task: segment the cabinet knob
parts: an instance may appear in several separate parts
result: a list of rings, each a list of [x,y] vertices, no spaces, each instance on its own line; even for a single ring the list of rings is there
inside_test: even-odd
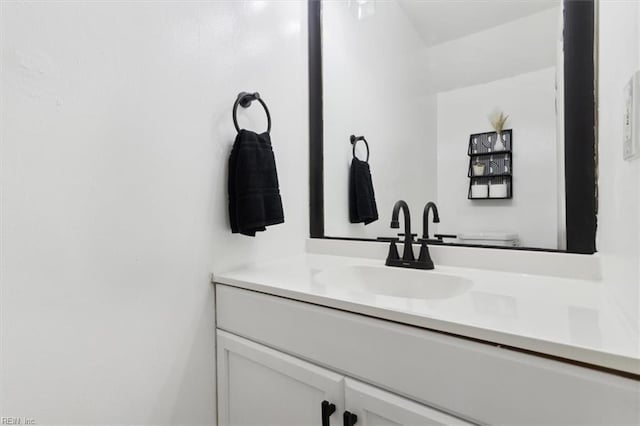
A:
[[[321,404],[322,420],[322,426],[330,426],[330,417],[336,410],[336,405],[328,402],[329,401],[323,400]]]
[[[348,411],[345,411],[343,417],[343,425],[346,426],[352,426],[356,424],[357,422],[357,415]]]

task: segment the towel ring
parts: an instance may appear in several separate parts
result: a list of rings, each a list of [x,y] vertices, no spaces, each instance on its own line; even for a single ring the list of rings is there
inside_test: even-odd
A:
[[[237,131],[240,132],[240,129],[237,120],[237,112],[238,104],[244,108],[251,106],[252,102],[257,100],[262,106],[264,109],[267,117],[268,125],[267,129],[267,133],[270,133],[271,127],[271,118],[270,113],[265,102],[261,98],[259,92],[252,93],[244,92],[240,92],[233,106],[233,113],[232,113],[234,125]]]
[[[353,157],[353,158],[357,158],[356,155],[356,146],[358,141],[363,141],[365,144],[367,151],[367,156],[365,162],[369,162],[370,151],[368,143],[365,138],[364,136],[359,136],[351,135],[350,137],[350,141],[353,146],[353,151],[352,149]]]

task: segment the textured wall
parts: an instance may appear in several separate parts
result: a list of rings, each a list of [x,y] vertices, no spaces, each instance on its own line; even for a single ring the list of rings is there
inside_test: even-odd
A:
[[[634,73],[640,69],[640,3],[631,1],[601,1],[599,5],[599,113],[598,117],[599,143],[599,203],[597,248],[603,261],[606,284],[617,303],[621,305],[631,325],[637,328],[640,322],[639,306],[640,302],[640,231],[640,160],[624,161],[622,156],[624,87]]]
[[[2,245],[0,406],[1,416],[28,416],[43,424],[215,424],[214,296],[209,273],[243,263],[303,250],[308,228],[306,4],[247,1],[188,2],[1,2],[2,93],[1,100]],[[269,104],[273,118],[272,134],[279,168],[286,221],[254,239],[232,234],[228,229],[226,194],[226,164],[234,133],[230,111],[238,91],[259,90]],[[259,107],[240,118],[249,127],[263,128],[265,122]]]

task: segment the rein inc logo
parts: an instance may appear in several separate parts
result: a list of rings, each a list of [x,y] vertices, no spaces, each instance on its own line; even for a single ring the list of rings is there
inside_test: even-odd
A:
[[[0,417],[0,425],[36,425],[36,423],[35,419],[27,417]]]

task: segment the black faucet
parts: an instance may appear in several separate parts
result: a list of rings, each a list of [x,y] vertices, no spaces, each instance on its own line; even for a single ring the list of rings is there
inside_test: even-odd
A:
[[[433,269],[435,267],[431,258],[427,242],[429,242],[428,222],[429,212],[431,209],[433,212],[433,222],[439,224],[440,220],[437,207],[435,203],[430,200],[425,206],[423,212],[423,234],[422,238],[417,241],[421,243],[421,245],[418,262],[427,266],[423,269]]]
[[[399,256],[396,245],[398,238],[384,239],[391,242],[388,256],[385,263],[388,266],[405,267],[419,269],[434,269],[433,263],[428,255],[428,248],[427,251],[427,258],[424,257],[422,247],[418,261],[414,256],[412,244],[416,235],[411,233],[410,211],[406,201],[400,200],[395,203],[390,224],[391,228],[396,229],[400,227],[398,218],[401,209],[403,210],[404,218],[404,226],[405,230],[404,234],[398,234],[404,237],[404,248],[402,258]],[[422,244],[426,247],[426,243]]]
[[[399,223],[398,219],[400,210],[403,210],[404,216],[404,226],[405,230],[404,234],[399,235],[405,237],[403,254],[402,259],[404,261],[414,261],[415,259],[413,252],[412,245],[414,234],[411,233],[411,225],[409,208],[406,202],[402,200],[398,200],[394,205],[390,227],[394,229],[399,229]]]
[[[428,223],[428,219],[429,211],[432,210],[433,212],[433,223],[439,223],[440,220],[437,207],[435,203],[430,200],[425,206],[423,212],[423,234],[422,239],[429,240]]]

